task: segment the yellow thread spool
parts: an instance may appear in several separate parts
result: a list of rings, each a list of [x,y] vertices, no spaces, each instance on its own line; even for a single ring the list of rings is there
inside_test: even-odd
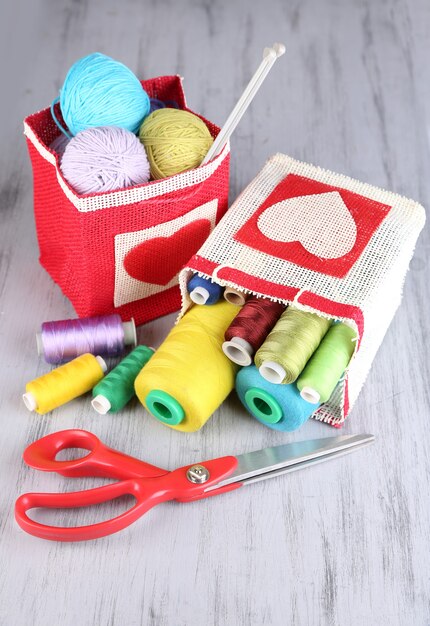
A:
[[[178,430],[190,432],[200,429],[233,389],[237,367],[223,354],[222,347],[225,331],[237,314],[237,307],[225,301],[220,301],[209,307],[194,306],[175,326],[136,379],[135,386],[136,394],[143,405],[160,421]]]
[[[85,354],[26,384],[26,392],[23,396],[23,401],[28,409],[43,415],[91,390],[103,377],[107,368],[105,362],[101,357],[90,354]]]

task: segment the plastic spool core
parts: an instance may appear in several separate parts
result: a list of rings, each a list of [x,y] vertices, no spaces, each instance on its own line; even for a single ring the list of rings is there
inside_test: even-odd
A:
[[[230,341],[226,341],[222,344],[222,348],[225,355],[233,362],[239,364],[237,365],[246,366],[251,365],[252,361],[252,356],[254,351],[251,345],[245,340],[239,337],[233,337]]]
[[[176,425],[181,423],[185,417],[185,413],[183,408],[176,399],[169,394],[161,390],[151,390],[145,399],[145,404],[152,415],[162,422],[171,425]]]
[[[270,382],[274,384],[281,384],[284,379],[286,375],[285,369],[278,363],[271,361],[264,361],[260,367],[259,372],[263,378]]]
[[[106,373],[107,369],[107,365],[103,358],[100,356],[95,356],[95,358],[101,367],[103,371],[103,373]]]
[[[232,304],[239,306],[243,306],[245,303],[246,299],[243,293],[238,293],[238,292],[227,287],[224,291],[224,299]]]
[[[37,332],[36,335],[37,350],[38,356],[40,356],[44,355],[44,348],[42,338],[42,334],[41,332]]]
[[[283,417],[283,413],[281,407],[275,398],[265,391],[265,390],[257,388],[249,388],[245,394],[245,401],[251,413],[261,421],[270,424],[277,424]]]
[[[312,404],[319,404],[320,402],[320,395],[316,390],[309,387],[304,387],[300,393],[301,397],[306,401]]]
[[[193,289],[189,294],[191,299],[194,303],[199,305],[203,305],[206,303],[210,296],[209,291],[205,288],[201,286],[198,286]]]
[[[123,322],[124,340],[125,345],[129,345],[136,346],[137,344],[137,336],[135,323],[133,318],[128,322]]]
[[[100,414],[104,415],[108,413],[111,408],[111,404],[107,398],[100,394],[99,393],[91,402],[91,403],[94,409]]]
[[[35,398],[33,394],[29,392],[27,392],[23,394],[22,398],[27,409],[31,412],[35,411],[36,410],[38,406]]]

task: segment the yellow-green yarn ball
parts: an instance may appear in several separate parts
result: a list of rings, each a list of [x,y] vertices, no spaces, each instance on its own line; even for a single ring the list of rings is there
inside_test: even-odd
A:
[[[213,142],[213,138],[204,122],[194,114],[183,110],[168,108],[163,108],[155,111],[146,118],[140,127],[139,136],[146,149],[152,178],[157,179],[168,177],[199,166]]]

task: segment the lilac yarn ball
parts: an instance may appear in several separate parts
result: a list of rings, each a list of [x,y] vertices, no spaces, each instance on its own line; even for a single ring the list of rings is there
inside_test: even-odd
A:
[[[80,194],[87,194],[121,189],[148,182],[150,175],[150,168],[144,147],[138,138],[131,132],[125,129],[113,126],[88,128],[78,133],[67,145],[61,160],[61,169],[65,178],[74,189]]]

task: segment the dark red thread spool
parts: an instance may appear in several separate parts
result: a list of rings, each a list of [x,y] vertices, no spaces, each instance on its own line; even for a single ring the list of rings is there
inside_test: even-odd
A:
[[[246,366],[251,364],[254,353],[258,350],[286,307],[285,304],[262,298],[252,297],[246,301],[246,302],[225,332],[225,341],[222,348],[227,357],[232,361],[242,366]]]

